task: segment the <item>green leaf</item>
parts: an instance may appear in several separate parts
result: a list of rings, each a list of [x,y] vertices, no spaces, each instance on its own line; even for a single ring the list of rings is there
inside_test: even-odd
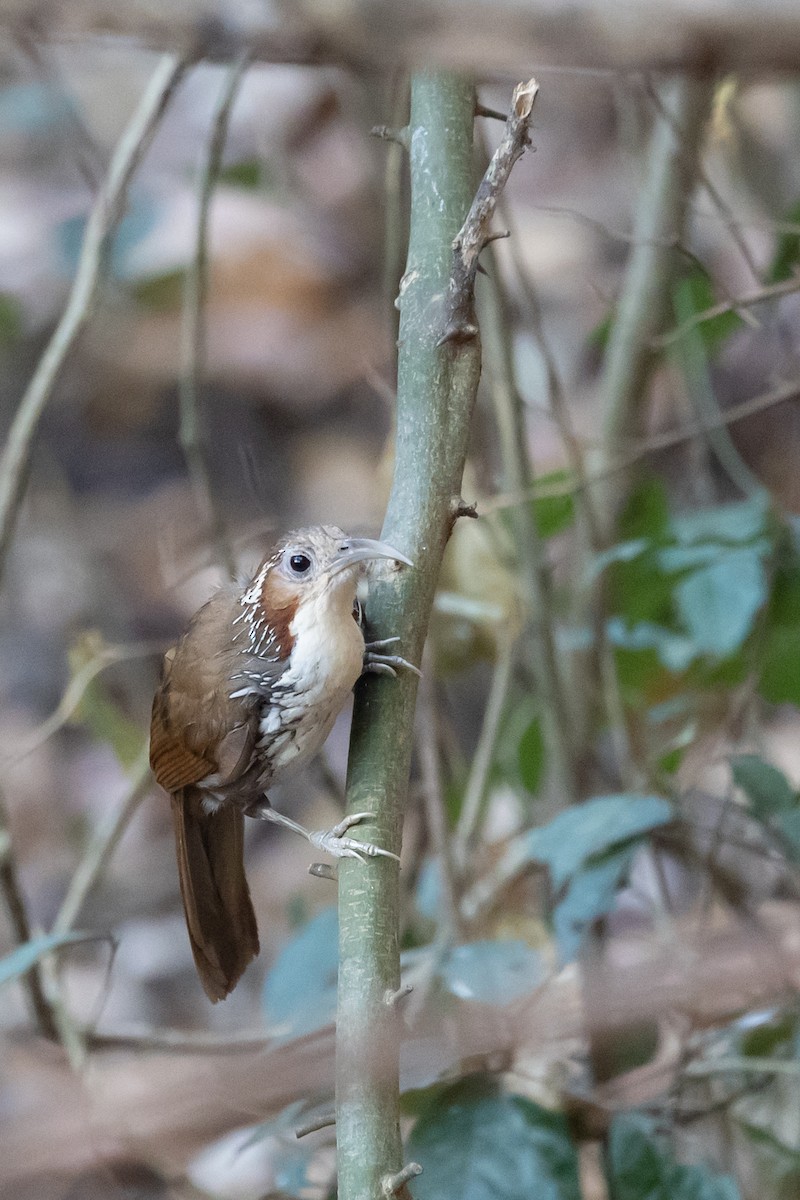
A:
[[[447,955],[440,970],[441,977],[448,991],[461,998],[492,1004],[503,1004],[534,991],[547,977],[547,969],[540,954],[524,942],[517,940],[504,941],[487,939],[456,946]]]
[[[759,689],[764,698],[774,704],[791,703],[800,706],[800,566],[794,551],[788,561],[780,564],[775,576],[765,627],[760,667]]]
[[[524,787],[532,794],[536,794],[541,782],[545,758],[545,744],[540,720],[538,716],[528,725],[519,742],[518,753],[518,761],[520,776]]]
[[[534,516],[540,537],[547,539],[564,531],[574,523],[576,513],[575,502],[573,493],[556,496],[542,496],[533,500]],[[574,477],[569,471],[559,470],[537,478],[536,487],[545,487],[557,484],[574,484]]]
[[[638,841],[603,856],[575,874],[569,884],[562,900],[557,904],[553,914],[553,923],[562,962],[566,962],[576,956],[585,935],[593,922],[610,911],[613,906],[616,893],[638,849]]]
[[[730,760],[734,783],[745,792],[757,817],[763,821],[777,813],[795,808],[797,804],[798,796],[782,772],[777,768],[754,755],[741,755]]]
[[[616,669],[626,704],[637,709],[664,677],[664,669],[655,651],[651,649],[629,651],[618,647],[615,653]]]
[[[554,893],[558,894],[569,884],[554,910],[554,925],[562,960],[575,955],[589,923],[611,908],[616,891],[643,836],[655,828],[670,821],[674,815],[668,802],[657,796],[622,794],[594,799],[567,809],[546,825],[529,831],[514,841],[507,854],[514,866],[519,868],[526,860],[547,864]]]
[[[143,307],[157,313],[175,310],[182,304],[184,288],[185,272],[181,267],[160,274],[147,277],[136,283],[132,290],[135,300]]]
[[[690,569],[708,564],[719,558],[724,551],[718,543],[710,542],[684,546],[667,546],[658,551],[656,555],[656,560],[660,569],[668,574],[676,574]]]
[[[20,302],[10,294],[0,293],[0,348],[12,345],[20,339],[24,329],[23,311]]]
[[[797,1031],[797,1022],[794,1015],[778,1010],[751,1027],[745,1027],[740,1035],[739,1048],[742,1055],[762,1058],[773,1055],[777,1050],[785,1048],[793,1042]]]
[[[666,1164],[653,1136],[653,1121],[635,1113],[616,1115],[611,1124],[606,1155],[606,1175],[609,1191],[610,1200],[670,1200],[665,1191],[666,1181]]]
[[[589,332],[587,336],[587,343],[590,348],[599,351],[603,356],[606,350],[613,326],[616,314],[614,309],[599,322]]]
[[[791,703],[800,707],[800,624],[796,626],[768,626],[765,636],[761,657],[759,681],[759,690],[764,699],[773,704]]]
[[[261,186],[262,178],[262,165],[259,159],[248,159],[229,165],[219,172],[218,179],[219,183],[238,187],[249,190],[255,190]]]
[[[737,1184],[733,1177],[712,1171],[709,1167],[699,1165],[695,1166],[675,1166],[669,1182],[668,1200],[740,1200],[740,1192]]]
[[[722,658],[734,653],[750,633],[757,615],[767,601],[768,594],[767,577],[760,548],[749,547],[728,551],[716,560],[678,581],[674,591],[675,604],[681,620],[700,652]]]
[[[629,563],[639,558],[652,547],[648,538],[638,538],[623,542],[619,542],[605,550],[595,554],[591,561],[589,570],[590,578],[594,578],[601,574],[607,567],[615,563]]]
[[[800,862],[800,807],[795,807],[792,811],[777,813],[772,824],[777,828],[785,848],[790,857],[796,862]]]
[[[660,568],[657,552],[661,542],[641,539],[644,543],[643,552],[611,563],[608,574],[611,611],[630,622],[645,621],[667,626],[673,619],[672,595],[674,580]],[[636,546],[638,539],[634,539],[627,545]]]
[[[107,939],[108,935],[73,931],[43,936],[24,943],[0,960],[0,987],[22,977],[45,956],[65,946]]]
[[[654,1133],[654,1124],[650,1119],[636,1113],[618,1114],[612,1121],[606,1154],[606,1174],[610,1200],[740,1200],[739,1188],[731,1177],[714,1172],[704,1166],[682,1166],[675,1163],[673,1157],[662,1148]]]
[[[588,860],[630,839],[640,837],[673,819],[672,807],[664,798],[651,795],[620,794],[595,798],[566,809],[546,825],[530,830],[521,839],[528,860],[546,864],[549,868],[553,888],[558,892],[570,877]]]
[[[577,1154],[571,1142],[565,1118],[516,1095],[501,1095],[483,1079],[471,1079],[460,1082],[437,1097],[416,1123],[408,1140],[407,1158],[420,1163],[424,1170],[412,1186],[416,1200],[518,1200],[525,1196],[541,1200],[580,1200]]]
[[[678,320],[683,321],[716,305],[718,299],[715,295],[711,281],[705,271],[697,268],[686,277],[675,284],[673,291],[674,306]],[[709,354],[714,352],[727,337],[743,325],[741,317],[735,311],[728,311],[694,326],[686,335],[700,341]]]
[[[504,715],[492,766],[492,779],[508,783],[516,789],[523,787],[529,792],[531,782],[538,788],[536,759],[537,753],[536,734],[531,728],[540,722],[540,703],[529,691],[519,691],[511,696]],[[459,790],[456,816],[463,798],[463,785]],[[546,753],[543,745],[542,754]]]
[[[336,907],[332,906],[321,911],[282,949],[265,981],[263,992],[263,1005],[266,1019],[270,1025],[279,1027],[276,1036],[279,1041],[290,1039],[322,1027],[335,1018],[338,965],[338,921]]]
[[[800,261],[800,233],[793,231],[786,231],[779,234],[774,256],[768,272],[767,282],[772,283],[781,281],[789,278]],[[789,210],[784,219],[786,224],[800,225],[800,201]]]
[[[659,661],[666,669],[675,674],[679,674],[685,671],[697,656],[698,651],[695,642],[684,634],[679,634],[653,622],[643,621],[635,622],[629,626],[620,618],[610,618],[607,624],[607,635],[611,644],[618,648],[633,651],[652,649],[656,651]]]
[[[672,517],[670,522],[672,534],[681,545],[689,545],[705,541],[729,543],[736,546],[751,542],[768,533],[771,510],[768,498],[765,493],[760,493],[748,500],[698,509]]]
[[[669,506],[664,482],[655,475],[643,480],[632,492],[620,520],[619,527],[621,538],[632,540],[637,538],[644,537],[655,543],[664,539],[669,532],[670,522]]]

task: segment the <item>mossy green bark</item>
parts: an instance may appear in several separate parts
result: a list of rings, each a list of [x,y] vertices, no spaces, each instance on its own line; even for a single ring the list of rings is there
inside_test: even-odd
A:
[[[408,262],[401,286],[395,474],[382,537],[409,556],[415,564],[371,588],[368,616],[373,637],[400,636],[399,653],[419,664],[440,566],[457,505],[480,369],[479,340],[437,346],[444,327],[444,300],[452,266],[452,245],[472,199],[474,92],[471,84],[451,74],[433,73],[413,77],[408,135],[411,182],[411,214]],[[337,1030],[337,1139],[340,1200],[372,1200],[382,1194],[382,1180],[402,1167],[399,1125],[399,1012],[385,997],[399,986],[399,872],[396,864],[383,858],[365,864],[344,859],[339,866],[340,961]],[[359,827],[360,836],[399,852],[410,768],[417,678],[405,671],[396,679],[367,677],[357,688],[348,777],[348,811],[374,813],[374,823]]]

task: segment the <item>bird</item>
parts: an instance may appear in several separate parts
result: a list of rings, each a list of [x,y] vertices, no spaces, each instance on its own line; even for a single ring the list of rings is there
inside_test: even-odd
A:
[[[314,847],[337,857],[398,857],[390,851],[348,836],[349,828],[372,817],[368,812],[349,815],[331,829],[312,832],[271,807],[266,788],[309,761],[320,750],[357,679],[366,671],[396,675],[397,668],[419,669],[391,651],[398,638],[366,643],[362,608],[357,596],[358,581],[378,559],[408,567],[413,565],[405,555],[383,541],[347,536],[336,526],[315,526],[285,535],[245,583],[223,585],[196,613],[178,642],[166,652],[152,708],[149,761],[157,782],[171,797],[180,890],[193,957],[202,986],[212,1003],[228,996],[259,949],[258,928],[244,870],[244,815],[273,821],[305,836]]]

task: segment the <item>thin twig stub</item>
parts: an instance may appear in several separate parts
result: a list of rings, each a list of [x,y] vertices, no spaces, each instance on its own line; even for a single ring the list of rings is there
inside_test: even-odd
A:
[[[453,262],[449,287],[445,299],[444,330],[437,344],[466,342],[476,337],[479,332],[474,310],[474,290],[480,255],[485,246],[495,237],[489,229],[498,201],[514,165],[530,143],[529,130],[533,107],[539,88],[534,78],[515,87],[509,112],[502,138],[481,181],[467,216],[453,244]]]

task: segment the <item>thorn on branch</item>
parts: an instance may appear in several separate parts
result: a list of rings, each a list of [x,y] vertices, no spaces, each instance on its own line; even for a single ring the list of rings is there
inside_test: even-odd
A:
[[[376,125],[370,130],[370,135],[380,140],[393,142],[408,150],[409,142],[408,127],[396,128],[386,125]]]
[[[482,249],[494,242],[500,240],[504,240],[510,238],[511,234],[509,230],[506,230],[488,234],[485,238],[482,245]]]
[[[479,328],[476,323],[465,320],[455,320],[448,324],[443,333],[436,343],[436,347],[442,347],[450,343],[460,344],[471,341],[479,334]]]
[[[326,1110],[326,1111],[309,1120],[303,1124],[298,1126],[295,1131],[295,1137],[299,1139],[312,1133],[328,1127],[335,1126],[336,1122],[335,1110]]]
[[[477,502],[469,504],[461,497],[457,497],[451,501],[450,512],[452,526],[458,518],[464,517],[474,519],[478,519]]]
[[[502,122],[506,122],[507,118],[506,114],[498,110],[486,106],[480,103],[476,103],[475,110],[476,117],[484,117],[490,119],[494,119]]]
[[[316,877],[334,882],[338,882],[338,876],[335,867],[330,864],[317,862],[310,865],[308,869],[309,874]]]
[[[384,1003],[389,1007],[394,1007],[397,1003],[405,998],[412,993],[414,989],[412,984],[405,984],[394,990],[387,990],[384,996]]]
[[[384,1176],[381,1182],[381,1189],[387,1200],[396,1195],[409,1181],[422,1173],[423,1169],[419,1163],[410,1162],[397,1173]]]

